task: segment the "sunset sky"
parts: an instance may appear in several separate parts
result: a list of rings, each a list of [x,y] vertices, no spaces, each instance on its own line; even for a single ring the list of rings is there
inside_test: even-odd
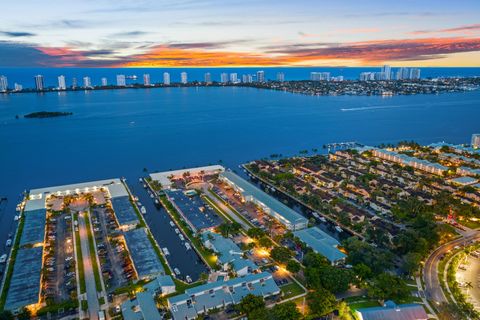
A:
[[[480,0],[368,1],[327,1],[317,0],[277,1],[223,0],[127,1],[119,0],[45,1],[23,0],[2,4],[0,30],[0,67],[60,67],[64,66],[93,67],[240,66],[374,66],[386,63],[396,66],[480,66]]]

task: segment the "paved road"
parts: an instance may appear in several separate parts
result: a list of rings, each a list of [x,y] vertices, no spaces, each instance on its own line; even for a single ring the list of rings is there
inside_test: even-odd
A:
[[[100,308],[97,293],[92,263],[90,255],[88,237],[84,215],[84,213],[81,213],[78,218],[80,239],[81,243],[81,247],[84,267],[84,271],[86,287],[86,292],[88,304],[89,319],[98,320],[98,315]]]
[[[425,288],[426,298],[429,300],[439,304],[447,301],[442,289],[440,283],[438,276],[438,265],[441,259],[441,257],[456,246],[461,246],[472,240],[480,240],[480,232],[476,231],[472,231],[472,232],[464,235],[463,237],[450,242],[438,248],[430,255],[425,264],[424,269],[423,275],[425,284]]]

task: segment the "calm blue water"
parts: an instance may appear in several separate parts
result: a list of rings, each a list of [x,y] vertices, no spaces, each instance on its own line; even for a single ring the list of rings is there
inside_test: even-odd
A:
[[[117,74],[134,75],[138,75],[138,80],[134,82],[143,83],[142,75],[145,73],[150,73],[152,83],[163,82],[163,72],[170,72],[172,82],[180,82],[180,73],[184,71],[188,73],[188,80],[204,81],[204,74],[210,72],[213,81],[220,81],[220,74],[224,72],[229,73],[237,72],[240,79],[242,74],[253,74],[260,70],[264,70],[266,79],[276,79],[277,72],[284,72],[286,80],[304,80],[310,78],[310,72],[330,72],[332,76],[338,76],[342,75],[346,79],[358,79],[360,73],[370,71],[380,71],[380,68],[367,68],[313,67],[273,67],[269,68],[122,68],[96,68],[92,69],[78,68],[0,68],[0,75],[4,75],[8,77],[9,86],[13,88],[15,82],[22,84],[26,88],[34,88],[34,75],[40,74],[44,75],[45,86],[58,86],[57,77],[60,75],[66,75],[67,85],[71,85],[73,76],[77,78],[78,85],[82,85],[82,78],[90,75],[93,85],[101,85],[101,77],[107,77],[109,84],[115,84]],[[447,77],[458,76],[480,76],[480,68],[421,68],[421,74],[422,78],[445,76]]]
[[[315,97],[249,88],[226,87],[222,88],[167,88],[136,90],[121,90],[36,94],[0,95],[0,195],[10,199],[0,215],[0,251],[4,250],[5,237],[12,225],[15,206],[23,189],[125,176],[133,185],[146,167],[150,171],[213,164],[221,160],[227,167],[236,168],[241,163],[279,153],[286,155],[294,154],[303,149],[321,148],[324,143],[355,140],[367,144],[376,144],[407,139],[427,143],[443,140],[455,143],[468,143],[471,133],[480,131],[480,92],[435,95],[398,96],[388,98],[376,97]],[[74,112],[71,117],[44,119],[15,119],[15,116],[42,110]]]

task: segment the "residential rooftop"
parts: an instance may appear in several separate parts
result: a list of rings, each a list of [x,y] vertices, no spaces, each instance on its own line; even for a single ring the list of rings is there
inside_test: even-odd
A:
[[[162,318],[156,306],[152,293],[148,292],[141,292],[137,293],[135,299],[125,301],[121,306],[122,313],[124,320],[161,320]]]
[[[210,231],[205,231],[207,232],[202,233],[202,239],[204,243],[210,243],[213,250],[217,253],[218,261],[225,265],[225,264],[232,263],[233,269],[237,272],[245,268],[250,268],[251,270],[255,270],[259,267],[252,261],[247,259],[242,259],[243,252],[231,239],[225,238],[221,235]]]
[[[225,171],[219,175],[227,180],[238,188],[245,198],[251,197],[255,199],[265,207],[266,207],[273,211],[275,217],[283,224],[300,225],[308,225],[308,219],[299,213],[272,197],[234,173],[230,171]]]
[[[26,204],[25,211],[41,209],[45,208],[45,201],[48,196],[54,194],[59,196],[95,191],[100,188],[106,188],[109,192],[111,197],[114,198],[124,196],[128,196],[128,192],[120,179],[109,179],[105,180],[101,180],[89,182],[42,188],[34,189],[30,190],[29,195],[29,199]]]
[[[409,304],[397,305],[392,301],[386,301],[383,307],[379,307],[361,308],[356,311],[359,316],[360,320],[386,320],[384,319],[393,320],[427,320],[428,316],[425,311],[421,304]]]
[[[195,232],[215,227],[221,224],[222,220],[215,211],[206,207],[201,198],[197,195],[187,196],[183,190],[166,190],[165,192],[169,199],[176,207],[191,226]]]
[[[163,275],[165,271],[162,264],[147,235],[147,232],[145,228],[141,228],[137,229],[134,229],[124,232],[126,243],[136,271],[140,279],[152,277],[158,275]]]
[[[24,225],[23,231],[21,237],[20,244],[21,246],[28,245],[32,245],[44,242],[45,234],[46,213],[46,209],[42,208],[44,209],[39,209],[27,211],[24,211],[25,220]]]
[[[341,260],[346,258],[346,255],[337,248],[340,244],[337,240],[321,230],[317,227],[311,227],[311,228],[295,231],[294,234],[297,237],[308,246],[318,253],[326,257],[329,261],[334,263]]]
[[[139,220],[136,212],[128,196],[122,196],[116,197],[111,199],[111,201],[115,216],[118,222],[121,227],[126,226],[138,224]]]
[[[184,294],[179,295],[169,298],[168,302],[172,315],[175,320],[184,319],[193,319],[209,310],[216,308],[221,308],[227,305],[239,303],[246,295],[251,294],[264,297],[279,294],[280,290],[276,284],[271,274],[266,272],[255,274],[249,274],[245,276],[225,281],[218,281],[192,288],[186,290]]]
[[[14,311],[26,306],[38,303],[39,299],[42,264],[43,247],[35,247],[31,248],[27,248],[19,249],[16,258],[14,266],[13,273],[8,291],[4,309]]]

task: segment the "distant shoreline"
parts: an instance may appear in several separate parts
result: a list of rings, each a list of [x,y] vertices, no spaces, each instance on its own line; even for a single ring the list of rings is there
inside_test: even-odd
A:
[[[24,89],[20,91],[11,90],[1,93],[6,94],[45,93],[58,92],[73,92],[107,90],[144,89],[169,88],[212,87],[236,87],[265,89],[295,93],[316,96],[336,96],[340,95],[361,96],[384,96],[403,95],[426,94],[435,94],[449,92],[460,92],[478,90],[480,87],[480,77],[462,78],[426,79],[416,80],[392,80],[388,81],[382,80],[363,81],[357,80],[331,81],[317,81],[307,80],[285,81],[283,82],[275,81],[247,83],[225,83],[215,82],[209,83],[193,81],[185,84],[181,83],[174,83],[167,85],[160,83],[149,85],[137,84],[125,86],[104,86],[69,88],[61,90],[57,88],[48,88],[40,91],[33,89]]]

